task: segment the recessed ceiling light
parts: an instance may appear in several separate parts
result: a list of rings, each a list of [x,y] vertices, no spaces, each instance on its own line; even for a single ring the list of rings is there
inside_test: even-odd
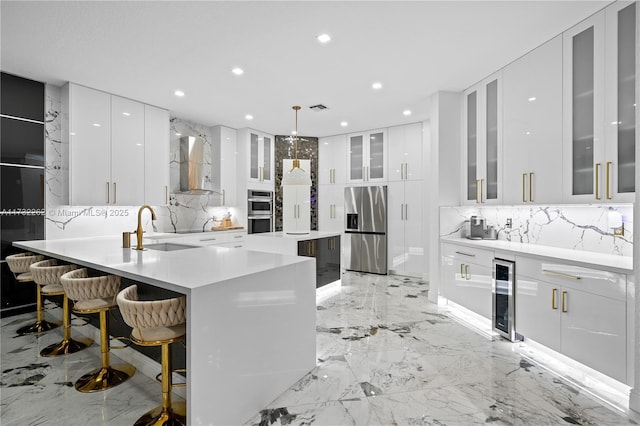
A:
[[[232,73],[239,76],[240,75],[244,74],[244,70],[238,67],[236,67],[232,69]]]
[[[321,34],[316,37],[319,42],[323,44],[324,44],[328,43],[331,39],[330,35],[329,35],[325,33],[323,34]]]
[[[244,117],[246,118],[244,119],[251,120],[254,118],[252,115],[248,114]]]
[[[372,85],[372,87],[374,90],[378,90],[382,88],[382,83],[378,82],[374,82]]]
[[[175,133],[176,136],[180,136],[183,134],[179,133]]]
[[[130,116],[131,114],[127,112],[123,112],[122,114],[126,116]]]
[[[527,101],[530,101],[531,102],[536,100],[536,97],[531,97],[527,99],[529,100]]]
[[[403,113],[403,115],[408,116],[412,114],[412,111],[410,110],[404,110]]]
[[[174,90],[174,95],[178,97],[183,97],[185,96],[185,92],[181,90],[176,90],[175,92]]]
[[[344,127],[348,126],[348,122],[344,121],[343,121],[339,124],[343,127]]]
[[[101,124],[97,123],[93,123],[93,126],[97,127],[101,127]]]

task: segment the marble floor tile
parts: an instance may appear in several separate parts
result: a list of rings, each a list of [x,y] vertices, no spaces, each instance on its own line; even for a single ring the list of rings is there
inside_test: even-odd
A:
[[[258,413],[247,413],[247,425],[328,425],[464,425],[489,423],[499,425],[607,425],[640,424],[640,414],[617,410],[539,364],[533,355],[504,340],[488,336],[466,327],[450,315],[448,308],[428,302],[428,284],[419,280],[393,276],[380,276],[348,272],[344,274],[341,292],[320,302],[316,310],[316,367]],[[99,345],[66,357],[41,358],[38,351],[61,338],[60,329],[38,336],[15,336],[15,329],[33,321],[33,313],[1,320],[0,425],[130,425],[143,414],[160,403],[160,385],[140,373],[118,388],[92,394],[79,394],[73,387],[73,381],[100,363]]]

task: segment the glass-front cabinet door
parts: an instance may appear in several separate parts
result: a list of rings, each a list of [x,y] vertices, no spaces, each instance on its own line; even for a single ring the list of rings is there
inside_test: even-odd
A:
[[[273,154],[274,150],[273,137],[259,132],[251,131],[250,134],[249,171],[249,180],[256,182],[273,182]]]
[[[462,152],[464,162],[462,184],[462,194],[466,204],[498,203],[501,199],[501,188],[502,170],[500,166],[502,146],[502,115],[501,84],[501,71],[493,75],[464,92],[463,137],[464,146]]]
[[[372,131],[349,135],[348,140],[349,145],[348,148],[349,183],[357,183],[373,181],[382,181],[386,180],[387,154],[386,130],[370,130]]]
[[[636,4],[632,2],[616,2],[601,12],[580,23],[563,34],[564,52],[564,166],[565,200],[572,202],[633,202],[635,197],[635,139],[637,94],[635,88],[636,68]]]

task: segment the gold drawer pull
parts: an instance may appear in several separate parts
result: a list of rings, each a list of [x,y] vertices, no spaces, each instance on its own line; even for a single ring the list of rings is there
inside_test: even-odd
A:
[[[554,271],[548,270],[543,269],[542,272],[544,274],[557,276],[570,279],[576,280],[580,280],[582,278],[581,277],[573,275],[558,272]]]
[[[557,288],[553,288],[552,291],[552,306],[551,306],[553,310],[556,310],[557,308],[556,300]]]
[[[474,254],[470,254],[463,252],[457,251],[454,253],[470,257],[475,257],[475,255]]]
[[[562,293],[562,312],[565,313],[567,312],[566,306],[565,302],[566,302],[567,293],[568,292],[564,291]]]

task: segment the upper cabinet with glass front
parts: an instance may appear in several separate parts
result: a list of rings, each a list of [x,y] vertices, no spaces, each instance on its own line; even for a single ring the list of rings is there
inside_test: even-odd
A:
[[[366,132],[348,135],[348,173],[347,177],[349,183],[354,183],[384,181],[387,179],[386,173],[387,161],[387,140],[386,130],[374,130]]]
[[[500,184],[502,180],[501,160],[502,156],[502,93],[501,70],[464,92],[463,134],[463,147],[462,154],[464,167],[462,169],[462,200],[466,204],[500,203],[502,196],[502,189]]]
[[[564,74],[564,132],[564,174],[565,200],[569,202],[633,202],[635,189],[635,106],[636,102],[635,81],[636,44],[635,40],[636,6],[634,2],[617,2],[601,12],[580,23],[563,34]]]
[[[261,189],[265,186],[270,189],[272,188],[275,180],[274,159],[274,136],[250,129],[243,129],[247,131],[238,134],[238,144],[248,144],[248,158],[249,174],[247,178],[253,189]]]

